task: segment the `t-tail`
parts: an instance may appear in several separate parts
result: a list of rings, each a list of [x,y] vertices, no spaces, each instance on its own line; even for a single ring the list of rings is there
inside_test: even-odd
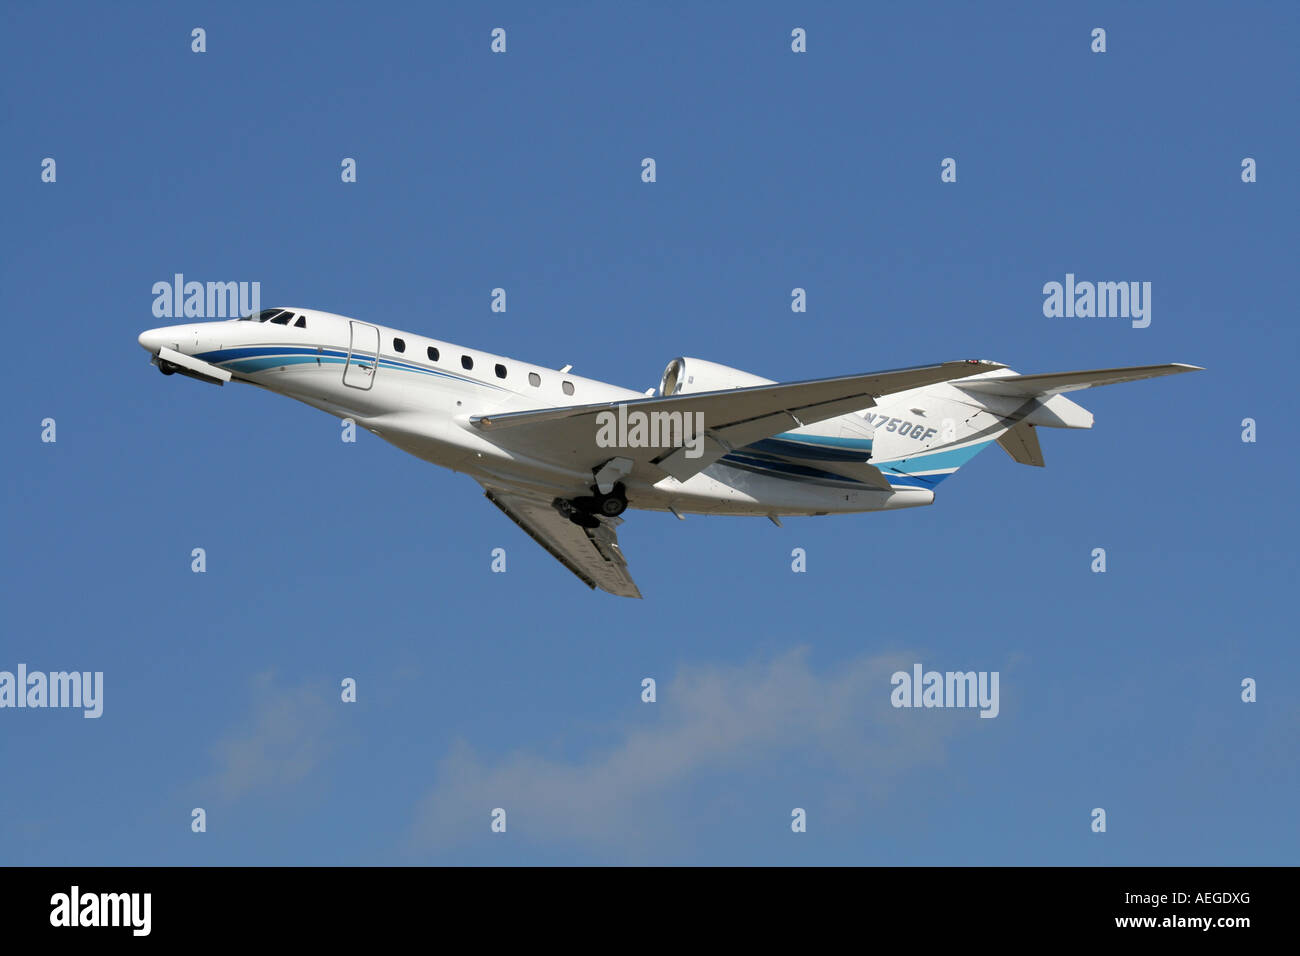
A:
[[[1200,370],[1196,365],[1171,364],[1027,375],[1005,368],[946,383],[889,395],[862,414],[874,431],[871,462],[893,486],[933,488],[995,441],[1018,463],[1042,467],[1044,460],[1036,429],[1040,427],[1063,428],[1091,428],[1093,414],[1063,394],[1082,389]]]

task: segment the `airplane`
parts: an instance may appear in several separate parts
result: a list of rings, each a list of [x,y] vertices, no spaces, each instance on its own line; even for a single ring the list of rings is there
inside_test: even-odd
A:
[[[1094,416],[1063,393],[1202,369],[1194,365],[1170,364],[1022,375],[997,362],[971,359],[785,384],[702,359],[679,357],[668,362],[658,388],[644,393],[545,367],[326,312],[281,306],[233,319],[189,323],[147,330],[137,337],[163,375],[179,374],[215,385],[241,381],[286,396],[358,425],[422,460],[470,475],[483,487],[486,497],[586,585],[623,597],[641,598],[616,535],[627,508],[685,514],[760,516],[770,518],[882,511],[930,505],[937,486],[994,441],[1021,465],[1044,466],[1036,428],[1091,428]]]

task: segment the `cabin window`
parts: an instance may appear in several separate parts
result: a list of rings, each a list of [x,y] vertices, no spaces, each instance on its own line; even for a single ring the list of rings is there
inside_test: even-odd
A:
[[[434,347],[430,346],[426,348],[427,355],[429,360],[435,362],[439,361],[439,350]]]
[[[269,321],[273,324],[284,325],[288,325],[293,317],[293,313],[287,311],[283,311]]]
[[[499,363],[495,365],[495,373],[498,378],[504,379],[507,375],[507,368],[502,364]]]
[[[467,355],[462,355],[461,360],[462,367],[467,370],[472,370],[473,366],[473,359]]]
[[[562,389],[565,395],[573,396],[574,392],[574,386],[572,382],[566,380],[562,382]]]
[[[394,350],[399,353],[403,353],[405,350],[405,343],[403,339],[399,338],[393,338],[393,344]]]
[[[299,315],[294,323],[294,327],[299,328],[306,328],[305,316]]]
[[[529,384],[534,387],[539,387],[541,383],[541,379],[539,374],[535,372],[530,372],[528,376]]]

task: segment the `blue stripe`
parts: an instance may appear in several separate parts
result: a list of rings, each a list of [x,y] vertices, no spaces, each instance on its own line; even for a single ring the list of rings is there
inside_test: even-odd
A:
[[[933,488],[993,442],[984,442],[960,448],[877,464],[891,485],[903,487]],[[856,479],[788,462],[747,456],[734,452],[723,457],[721,461],[779,475],[870,486]],[[919,472],[946,468],[950,470],[937,474],[915,474]]]
[[[758,470],[769,471],[784,475],[814,478],[823,481],[832,481],[860,485],[865,483],[853,478],[783,461],[767,459],[753,458],[735,453],[729,453],[719,460],[725,463],[744,465]]]
[[[921,471],[944,469],[956,470],[965,464],[992,442],[982,442],[965,447],[884,462],[874,462],[878,468],[887,473],[892,481],[894,473],[915,473]]]
[[[314,356],[319,354],[315,348],[280,346],[269,347],[259,346],[215,350],[197,354],[196,357],[214,364],[218,364],[227,360],[252,356],[261,356],[273,354],[308,354]],[[328,349],[324,354],[340,356],[346,356],[347,353]]]
[[[317,361],[323,364],[345,364],[349,353],[341,350],[298,347],[280,345],[223,349],[200,353],[196,357],[218,365],[227,365],[230,369],[244,373],[249,373],[280,367]],[[380,356],[378,363],[380,367],[441,377],[499,390],[509,390],[503,386],[439,369],[420,366],[404,361]],[[357,355],[362,360],[373,361],[373,354]]]
[[[870,458],[870,440],[865,440],[865,446],[862,450],[823,447],[810,443],[783,440],[777,437],[760,440],[744,447],[747,449],[780,456],[820,461],[864,462]]]
[[[317,360],[316,356],[283,356],[238,360],[227,360],[224,364],[230,369],[246,373],[261,371],[270,368],[307,363],[311,363]],[[334,364],[340,364],[345,360],[336,358],[322,357],[323,362]]]
[[[800,435],[790,432],[786,432],[771,436],[774,439],[802,444],[828,445],[869,451],[872,447],[872,439],[866,439],[846,437],[838,437],[814,435]]]
[[[930,475],[916,476],[899,475],[892,473],[885,474],[887,479],[892,486],[909,487],[932,488],[953,475],[955,471]]]

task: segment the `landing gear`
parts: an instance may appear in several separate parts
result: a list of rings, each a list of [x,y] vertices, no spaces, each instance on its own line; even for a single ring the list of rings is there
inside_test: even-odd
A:
[[[621,482],[615,484],[609,494],[601,494],[597,488],[593,487],[593,494],[569,499],[555,499],[552,505],[572,522],[587,529],[594,529],[600,526],[599,516],[613,518],[622,514],[628,505],[624,487]]]
[[[592,487],[593,495],[576,497],[571,501],[575,507],[591,514],[598,514],[608,517],[616,517],[622,514],[626,509],[628,504],[623,484],[619,482],[614,485],[611,491],[607,494],[600,493],[598,488]]]
[[[176,372],[178,367],[175,364],[162,359],[158,359],[157,366],[162,374],[170,376]]]
[[[616,517],[620,515],[626,510],[628,503],[623,490],[622,483],[616,485],[613,492],[608,495],[598,496],[600,513],[608,517]]]
[[[557,497],[552,503],[553,507],[563,516],[568,518],[571,522],[586,529],[593,530],[601,525],[597,516],[576,506],[574,501]]]

